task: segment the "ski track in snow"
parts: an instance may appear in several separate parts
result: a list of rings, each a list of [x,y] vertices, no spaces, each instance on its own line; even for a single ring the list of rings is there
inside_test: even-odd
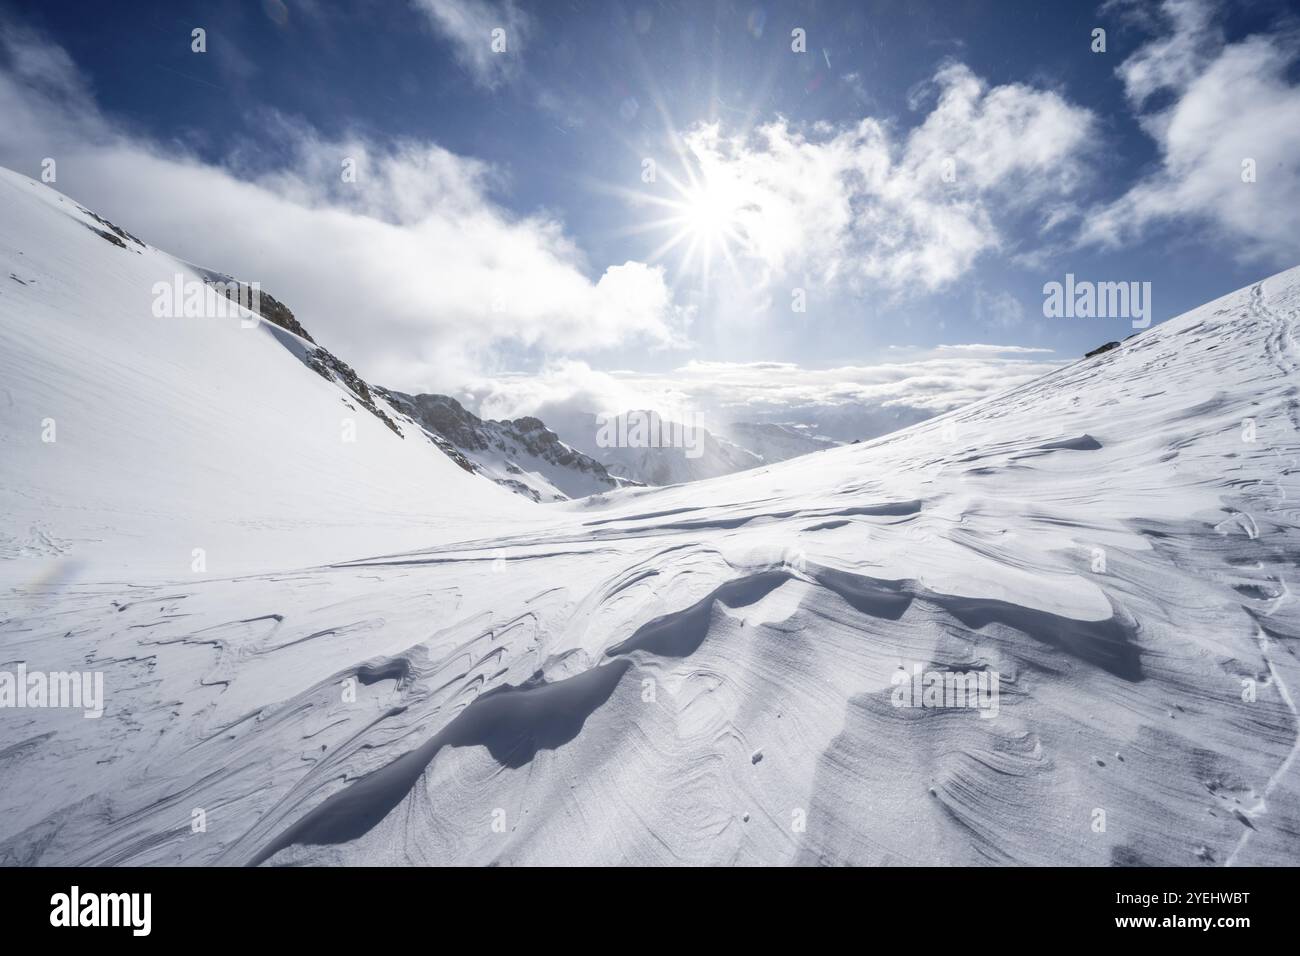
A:
[[[1284,375],[1293,376],[1297,370],[1293,324],[1277,314],[1267,306],[1264,295],[1264,282],[1258,282],[1251,289],[1251,313],[1268,322],[1272,330],[1267,339],[1266,351],[1270,359]],[[1265,628],[1259,627],[1256,634],[1261,654],[1280,695],[1300,727],[1300,714],[1288,684],[1273,661],[1272,646]],[[1251,816],[1267,812],[1267,801],[1277,786],[1288,779],[1297,753],[1300,749],[1300,734],[1296,736],[1295,745],[1268,781]],[[1227,866],[1234,865],[1256,831],[1253,825],[1244,829],[1236,846],[1226,861]],[[1287,392],[1288,417],[1295,428],[1300,431],[1300,417],[1297,413],[1296,389],[1294,385]],[[1282,576],[1276,579],[1278,603],[1264,612],[1269,617],[1291,595]],[[1279,482],[1277,503],[1284,503],[1286,496],[1284,486]],[[1278,647],[1279,651],[1287,653],[1287,647]]]
[[[1295,325],[1300,311],[1300,268],[1220,299],[1023,387],[898,433],[708,482],[608,494],[490,523],[477,518],[511,495],[459,500],[416,548],[409,527],[381,548],[392,513],[352,553],[211,579],[126,571],[92,556],[75,572],[14,575],[0,605],[0,668],[103,671],[108,705],[99,721],[68,710],[0,710],[0,863],[7,864],[1171,864],[1295,864],[1300,858],[1296,639],[1300,612],[1286,585],[1300,557]],[[891,675],[916,663],[928,670],[996,670],[1002,677],[999,713],[893,707]],[[0,543],[15,569],[82,541],[45,511]],[[243,534],[280,541],[274,520],[248,519]],[[453,465],[429,478],[472,495]],[[88,233],[97,255],[127,256]],[[7,496],[4,512],[27,516],[28,504]],[[438,490],[408,509],[441,507]],[[1242,440],[1245,418],[1255,419],[1257,440]]]

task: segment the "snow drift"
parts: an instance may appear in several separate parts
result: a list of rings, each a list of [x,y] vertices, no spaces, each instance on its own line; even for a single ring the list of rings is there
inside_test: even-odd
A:
[[[1280,864],[1300,861],[1296,751],[1298,487],[1300,269],[1254,284],[1028,385],[899,433],[714,480],[662,489],[624,490],[542,509],[412,450],[373,416],[359,415],[371,459],[337,446],[340,393],[329,381],[300,377],[287,350],[205,328],[171,327],[164,337],[134,300],[157,250],[127,251],[94,234],[80,215],[8,176],[0,248],[8,283],[0,300],[4,394],[4,513],[13,565],[33,569],[33,551],[59,549],[50,528],[142,554],[127,572],[91,554],[77,579],[15,575],[0,620],[0,669],[102,671],[107,705],[97,721],[69,709],[0,709],[0,862],[11,864],[561,863],[1144,864]],[[915,670],[999,675],[999,710],[894,706],[895,675]],[[149,559],[174,523],[183,555],[199,534],[262,548],[236,573],[204,576]],[[60,420],[54,447],[32,445],[43,416]],[[49,258],[28,263],[34,241]]]

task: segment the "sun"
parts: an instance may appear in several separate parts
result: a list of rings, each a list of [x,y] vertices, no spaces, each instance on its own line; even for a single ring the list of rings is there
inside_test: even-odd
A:
[[[682,211],[682,227],[691,233],[692,237],[702,242],[713,243],[723,239],[729,233],[734,231],[737,224],[735,220],[736,209],[722,190],[709,184],[703,184],[687,191],[680,203]]]
[[[667,179],[674,195],[656,198],[655,202],[667,214],[643,227],[667,233],[667,238],[650,256],[650,262],[659,261],[675,251],[680,255],[680,273],[697,275],[707,288],[715,258],[720,254],[735,273],[735,252],[746,245],[743,222],[745,205],[737,189],[724,178],[692,175],[683,183],[672,177]]]
[[[700,282],[707,291],[715,260],[723,258],[733,278],[740,279],[740,260],[756,246],[755,236],[763,234],[762,205],[751,186],[721,163],[714,162],[706,150],[698,149],[670,131],[670,140],[680,164],[672,171],[650,159],[642,159],[642,189],[606,183],[595,183],[597,189],[624,198],[634,208],[653,211],[653,215],[637,218],[614,233],[618,235],[658,234],[660,243],[644,258],[651,265],[675,259],[671,287],[688,279]]]

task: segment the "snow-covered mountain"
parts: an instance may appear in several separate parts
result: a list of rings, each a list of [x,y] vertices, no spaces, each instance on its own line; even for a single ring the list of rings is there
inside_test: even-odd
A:
[[[805,427],[792,424],[737,422],[729,425],[726,430],[728,439],[755,454],[766,463],[773,463],[834,447],[839,443],[821,436]]]
[[[551,423],[575,448],[604,464],[610,474],[650,486],[663,486],[720,477],[834,447],[840,443],[806,426],[773,422],[733,422],[716,432],[701,425],[690,425],[663,418],[654,411],[630,411],[618,416],[599,416],[593,413],[569,413],[556,416]],[[694,441],[693,448],[671,442],[651,444],[640,442],[622,444],[603,441],[602,434],[625,434],[636,429],[628,425],[629,418],[649,421],[649,432],[686,432]]]
[[[693,484],[619,491],[541,508],[476,476],[360,407],[357,393],[302,367],[307,341],[268,323],[153,318],[150,283],[194,270],[117,232],[45,189],[6,173],[0,176],[0,511],[6,531],[0,672],[98,672],[104,681],[102,717],[67,708],[0,708],[0,864],[495,863],[1294,864],[1300,857],[1296,555],[1300,553],[1300,268],[1231,294],[1027,385],[895,434]],[[954,672],[998,692],[975,708],[947,699]],[[190,548],[207,545],[207,574],[191,571]],[[371,401],[402,430],[401,412],[371,391]],[[340,418],[354,419],[357,442],[340,442]],[[57,441],[41,442],[44,419],[57,421]]]
[[[851,400],[840,403],[799,405],[788,406],[768,413],[770,417],[756,418],[752,420],[764,424],[774,421],[803,423],[810,427],[799,431],[810,431],[813,435],[841,443],[870,440],[931,419],[939,412],[901,404],[873,404]]]
[[[533,501],[562,501],[640,484],[609,474],[601,463],[565,444],[535,416],[501,421],[479,419],[450,396],[431,394],[410,395],[381,388],[380,393],[395,408],[432,435],[446,443],[448,453],[465,462],[465,467]]]
[[[443,537],[468,511],[502,527],[532,520],[536,507],[481,478],[466,473],[420,434],[402,435],[389,408],[342,362],[291,326],[256,320],[213,287],[222,277],[146,245],[46,186],[0,169],[0,558],[0,577],[22,580],[66,579],[84,571],[102,580],[144,573],[163,576],[224,575],[338,558],[373,549],[421,544]],[[273,298],[264,294],[261,305],[271,314]]]
[[[731,474],[761,465],[765,460],[753,451],[718,436],[700,424],[666,419],[654,410],[634,410],[616,415],[598,415],[594,413],[572,413],[553,420],[552,424],[568,443],[603,464],[610,474],[644,485],[661,486],[697,481]]]

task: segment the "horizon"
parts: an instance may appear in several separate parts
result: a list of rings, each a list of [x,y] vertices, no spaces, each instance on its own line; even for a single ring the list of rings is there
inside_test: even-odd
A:
[[[1288,4],[1171,0],[1157,8],[1114,0],[1098,5],[963,5],[580,4],[538,7],[501,0],[429,0],[353,7],[267,2],[127,7],[103,23],[84,4],[0,4],[0,102],[13,120],[0,135],[0,163],[49,184],[174,255],[261,285],[368,379],[402,391],[449,394],[486,419],[647,409],[713,423],[790,421],[812,426],[838,408],[865,432],[938,414],[1038,376],[1133,331],[1127,315],[1086,318],[1048,313],[1046,287],[1073,275],[1083,282],[1143,284],[1151,324],[1300,262],[1300,226],[1265,212],[1300,202],[1300,121],[1295,51],[1285,45],[1300,23]],[[1214,93],[1229,80],[1244,94],[1231,104]]]

